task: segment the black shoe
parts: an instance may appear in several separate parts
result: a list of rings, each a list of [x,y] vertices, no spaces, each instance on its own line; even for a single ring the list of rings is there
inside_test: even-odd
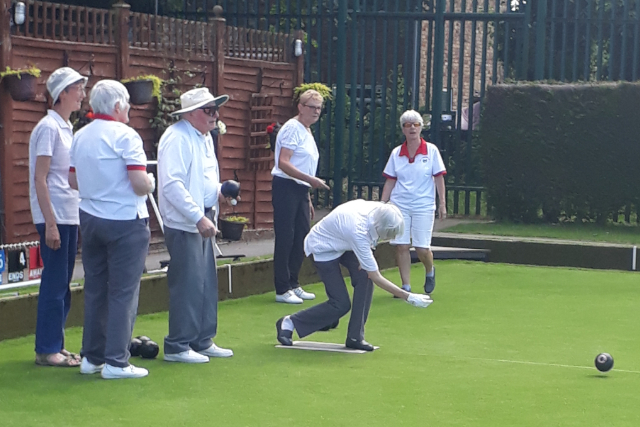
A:
[[[330,329],[334,329],[338,327],[339,323],[339,319],[337,320],[331,324],[324,327],[318,330],[321,331],[329,331]]]
[[[433,273],[434,273],[432,277],[426,277],[425,280],[424,290],[426,294],[430,294],[434,291],[435,287],[435,268],[434,266]]]
[[[345,345],[348,348],[368,351],[372,351],[374,350],[374,346],[364,340],[359,340],[347,338]]]
[[[292,331],[282,330],[282,323],[284,318],[280,318],[276,323],[277,336],[277,340],[283,345],[288,346],[292,346],[292,337],[293,333]]]

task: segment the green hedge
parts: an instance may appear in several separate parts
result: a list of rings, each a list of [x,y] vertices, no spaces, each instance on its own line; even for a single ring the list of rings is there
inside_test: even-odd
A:
[[[486,95],[479,138],[488,200],[497,219],[527,222],[547,221],[554,222],[563,219],[605,221],[621,210],[630,208],[637,213],[640,205],[640,83],[560,85],[535,84],[501,85],[489,87]]]

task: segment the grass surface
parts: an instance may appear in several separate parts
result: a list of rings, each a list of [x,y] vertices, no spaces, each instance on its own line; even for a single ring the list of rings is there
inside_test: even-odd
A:
[[[220,332],[215,342],[236,352],[232,359],[215,359],[205,365],[172,364],[157,360],[134,359],[133,363],[149,368],[151,376],[138,380],[103,380],[96,376],[81,376],[76,369],[36,367],[33,362],[33,336],[0,342],[0,424],[4,426],[174,426],[191,425],[256,426],[639,426],[640,412],[636,405],[640,381],[640,325],[636,318],[640,300],[637,273],[544,268],[448,261],[438,263],[438,285],[433,295],[435,302],[427,309],[414,308],[376,288],[366,334],[367,341],[382,347],[371,354],[343,354],[276,349],[274,321],[300,307],[273,303],[273,293],[220,303],[219,317]],[[160,343],[167,330],[167,314],[140,316],[133,334],[146,334]],[[344,342],[348,320],[344,317],[336,331],[311,335],[307,340]],[[592,367],[595,356],[605,350],[615,357],[614,370],[602,375]],[[67,334],[67,349],[79,349],[82,329],[71,328]],[[416,265],[412,271],[416,288],[423,278],[423,269]],[[324,300],[321,284],[307,287]],[[397,283],[398,273],[392,269],[385,274]]]
[[[619,224],[615,225],[600,226],[595,224],[523,224],[501,223],[466,223],[439,230],[443,232],[522,237],[534,237],[558,239],[614,243],[635,245],[640,244],[640,227]]]

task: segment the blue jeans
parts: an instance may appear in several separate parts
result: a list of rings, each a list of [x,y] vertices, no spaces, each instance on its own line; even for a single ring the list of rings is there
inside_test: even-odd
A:
[[[35,346],[35,352],[39,354],[57,353],[64,348],[64,328],[70,307],[71,298],[70,283],[72,278],[77,251],[78,231],[78,225],[57,225],[60,234],[61,246],[58,250],[53,250],[46,245],[45,230],[45,224],[36,224],[36,228],[40,236],[40,248],[43,265],[38,301]]]

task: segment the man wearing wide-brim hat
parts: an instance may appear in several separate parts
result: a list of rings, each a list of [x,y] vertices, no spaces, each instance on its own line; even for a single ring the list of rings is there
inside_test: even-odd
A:
[[[169,311],[169,332],[164,341],[164,361],[188,363],[207,363],[210,357],[230,357],[234,352],[216,346],[212,341],[217,332],[218,285],[213,240],[217,231],[214,221],[219,202],[225,200],[220,191],[219,169],[210,132],[214,128],[219,117],[218,109],[229,100],[228,94],[214,97],[207,88],[197,88],[186,92],[180,98],[182,108],[172,114],[182,119],[167,129],[160,139],[158,150],[158,192],[160,213],[164,222],[165,242],[170,255],[168,282],[170,302]]]

